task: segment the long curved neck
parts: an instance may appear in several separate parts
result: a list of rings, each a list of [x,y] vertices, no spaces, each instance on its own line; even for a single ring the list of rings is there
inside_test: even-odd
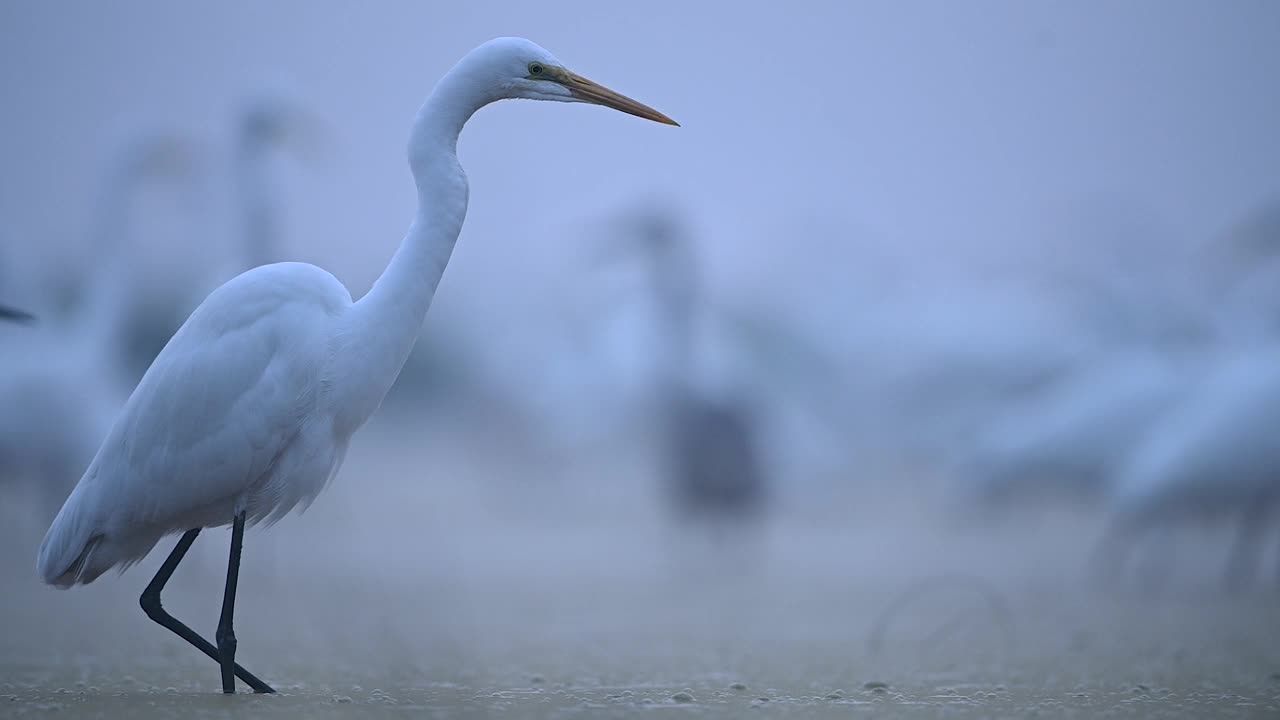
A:
[[[417,115],[409,142],[409,160],[418,190],[418,205],[415,218],[395,255],[368,293],[353,306],[343,350],[350,359],[337,382],[349,383],[352,401],[346,409],[345,422],[352,431],[365,421],[380,404],[402,368],[420,332],[421,325],[450,258],[464,221],[468,202],[468,183],[456,155],[456,142],[466,120],[489,99],[469,94],[467,83],[460,81],[456,68],[440,82]]]

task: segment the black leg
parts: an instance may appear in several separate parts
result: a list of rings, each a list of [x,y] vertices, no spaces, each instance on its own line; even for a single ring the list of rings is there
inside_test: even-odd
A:
[[[221,616],[216,635],[217,646],[221,657],[223,692],[229,694],[234,693],[234,660],[237,644],[233,628],[234,603],[237,588],[245,519],[245,514],[242,510],[233,520],[231,541],[226,582]]]
[[[217,649],[192,630],[164,610],[161,603],[160,593],[200,532],[199,528],[186,531],[140,597],[140,605],[149,618],[173,632],[201,651],[210,658],[220,663],[222,659]],[[259,693],[274,693],[273,689],[237,664],[234,668],[234,674]]]

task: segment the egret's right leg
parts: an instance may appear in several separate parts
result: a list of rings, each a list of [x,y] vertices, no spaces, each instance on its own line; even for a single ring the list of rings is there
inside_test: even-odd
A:
[[[233,671],[237,642],[233,628],[233,617],[246,515],[243,511],[234,517],[227,575],[222,612],[216,635],[217,646],[221,656],[221,664],[223,688],[225,694],[235,693]]]
[[[173,632],[201,651],[216,662],[221,663],[221,656],[217,648],[164,610],[161,603],[160,593],[200,532],[199,528],[186,531],[140,597],[140,605],[149,618]],[[247,684],[257,693],[274,693],[273,689],[243,668],[238,664],[234,664],[234,674]]]

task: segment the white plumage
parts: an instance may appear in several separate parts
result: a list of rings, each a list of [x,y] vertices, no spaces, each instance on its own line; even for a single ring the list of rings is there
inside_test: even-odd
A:
[[[165,534],[190,528],[223,525],[243,509],[250,523],[275,520],[298,505],[310,503],[338,468],[352,433],[364,418],[341,416],[345,398],[336,379],[335,357],[352,305],[348,292],[330,273],[304,263],[283,263],[250,270],[219,288],[198,308],[158,356],[133,393],[100,450],[49,531],[39,556],[39,572],[46,582],[61,586],[90,582],[107,569],[141,560]]]

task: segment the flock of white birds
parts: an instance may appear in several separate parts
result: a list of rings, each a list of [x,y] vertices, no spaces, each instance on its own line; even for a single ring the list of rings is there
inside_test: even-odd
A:
[[[1211,530],[1195,537],[1214,544],[1213,527],[1234,529],[1236,536],[1227,555],[1225,583],[1239,589],[1254,580],[1263,544],[1280,511],[1280,445],[1274,431],[1280,416],[1280,305],[1277,301],[1280,225],[1273,213],[1264,213],[1175,260],[1153,257],[1149,267],[1124,279],[1137,303],[1108,302],[1093,324],[1094,335],[1081,335],[1074,352],[1049,379],[994,414],[950,468],[961,498],[988,504],[1043,502],[1051,498],[1103,509],[1108,527],[1097,553],[1099,571],[1119,573],[1133,545],[1164,575],[1175,566],[1174,540],[1190,528]]]
[[[68,500],[41,549],[40,571],[57,586],[88,582],[110,567],[135,563],[164,535],[211,526],[278,519],[291,508],[308,503],[337,471],[351,434],[374,412],[404,363],[466,215],[467,185],[453,152],[458,133],[472,111],[503,97],[594,103],[672,125],[665,116],[576,75],[531,42],[506,39],[481,46],[447,75],[418,116],[409,148],[421,209],[399,253],[367,297],[354,303],[333,277],[312,266],[279,263],[280,231],[264,157],[302,131],[305,114],[274,98],[248,104],[237,126],[232,172],[241,238],[226,243],[235,257],[186,297],[153,296],[128,259],[138,196],[150,186],[179,183],[198,170],[188,140],[168,133],[143,136],[124,147],[104,182],[86,278],[65,308],[52,300],[36,324],[4,324],[0,389],[0,491],[38,506],[45,522]],[[1226,564],[1227,581],[1238,588],[1251,580],[1280,499],[1280,252],[1280,222],[1267,217],[1194,253],[1153,260],[1150,270],[1110,279],[1101,267],[1092,304],[1013,292],[915,293],[845,319],[854,356],[827,398],[855,410],[826,412],[825,422],[901,457],[947,476],[937,494],[962,508],[1067,499],[1104,510],[1109,525],[1100,555],[1114,564],[1140,536],[1154,538],[1144,553],[1168,552],[1167,533],[1192,524],[1223,522],[1238,531]],[[697,278],[677,227],[649,227],[639,242],[651,268],[662,350],[656,365],[668,451],[687,505],[756,511],[768,498],[765,465],[750,402],[701,390],[691,375]],[[40,289],[22,288],[25,269],[4,268],[5,297],[39,298]],[[179,450],[205,470],[170,479]],[[136,390],[139,347],[152,366]],[[854,460],[847,482],[870,482]],[[232,667],[221,636],[215,660]],[[207,408],[209,417],[189,417],[192,406]]]

